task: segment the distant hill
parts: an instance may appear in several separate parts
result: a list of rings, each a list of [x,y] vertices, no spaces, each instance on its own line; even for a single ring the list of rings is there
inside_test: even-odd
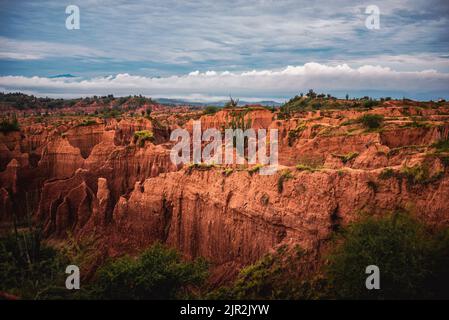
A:
[[[214,101],[208,102],[197,102],[186,100],[180,99],[176,99],[160,98],[154,100],[158,102],[158,103],[166,105],[180,105],[203,106],[218,106],[223,107],[229,100]],[[242,100],[240,100],[238,104],[242,106],[245,105],[249,105],[253,104],[274,107],[278,107],[283,104],[274,101],[268,100],[263,100],[254,102],[250,102]]]
[[[58,75],[50,76],[49,78],[55,79],[56,78],[75,78],[77,77],[71,74],[62,74]]]

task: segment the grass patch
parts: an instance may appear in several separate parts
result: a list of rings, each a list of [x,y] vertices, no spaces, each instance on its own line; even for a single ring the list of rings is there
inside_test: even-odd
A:
[[[443,172],[439,172],[433,175],[431,175],[428,167],[424,165],[415,165],[417,166],[409,167],[406,166],[401,169],[400,174],[403,178],[407,179],[407,183],[410,185],[421,184],[428,184],[434,182],[438,180],[442,177]]]
[[[426,165],[416,165],[412,167],[403,166],[400,171],[395,171],[389,167],[385,169],[380,173],[379,178],[384,180],[389,179],[394,177],[400,181],[402,181],[402,179],[406,179],[408,186],[417,185],[422,185],[432,183],[437,181],[443,176],[444,172],[438,172],[432,175],[430,173],[429,167]]]
[[[234,172],[234,169],[230,168],[225,168],[222,172],[224,176],[228,177],[229,176]]]
[[[251,176],[256,173],[260,171],[259,170],[263,167],[265,166],[261,164],[256,164],[256,165],[252,167],[247,169],[248,172]]]
[[[318,167],[313,167],[308,165],[302,164],[298,164],[297,166],[296,164],[296,168],[299,172],[300,171],[315,172],[320,170],[320,168]]]
[[[216,165],[212,163],[190,163],[187,167],[187,172],[190,174],[193,170],[202,171],[207,171],[211,169],[216,167]]]

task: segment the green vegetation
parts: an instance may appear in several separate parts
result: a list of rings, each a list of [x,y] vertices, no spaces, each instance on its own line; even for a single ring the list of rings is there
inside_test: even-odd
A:
[[[37,231],[26,232],[24,231],[16,231],[16,232],[0,238],[0,291],[6,292],[27,299],[63,298],[68,292],[65,288],[65,267],[68,265],[67,260],[54,249],[41,243],[41,234]]]
[[[187,167],[186,173],[191,174],[193,170],[204,171],[206,171],[216,167],[216,165],[212,163],[190,163]]]
[[[0,123],[0,132],[6,133],[16,131],[20,131],[20,128],[19,123],[16,117],[14,116],[11,120],[7,119],[3,119]]]
[[[0,239],[0,291],[26,299],[164,299],[187,298],[193,297],[194,291],[200,287],[208,275],[208,264],[201,258],[188,263],[181,259],[181,255],[172,249],[158,243],[153,245],[135,258],[127,256],[111,260],[98,269],[93,279],[83,281],[81,290],[70,291],[65,288],[66,266],[70,264],[80,265],[93,262],[92,257],[95,252],[94,247],[90,241],[79,243],[69,238],[68,242],[59,250],[41,243],[39,234],[35,232],[19,232]]]
[[[381,127],[383,123],[384,118],[382,115],[374,114],[365,114],[358,119],[361,124],[366,128],[371,130],[373,129],[377,129]]]
[[[370,98],[365,100],[364,100],[363,104],[364,108],[366,108],[370,109],[380,104],[380,102],[372,99]]]
[[[279,177],[278,180],[277,185],[278,193],[282,193],[283,191],[283,186],[285,181],[289,179],[293,178],[293,176],[290,171],[286,170],[287,171],[282,172]]]
[[[436,151],[439,152],[449,152],[449,139],[443,139],[439,140],[433,144],[432,145],[433,148],[436,148]]]
[[[295,166],[298,171],[302,171],[315,172],[320,170],[320,168],[318,167],[314,167],[309,165],[303,164],[299,164]]]
[[[293,146],[293,143],[297,140],[299,136],[307,127],[306,123],[301,123],[294,129],[289,131],[288,134],[288,144],[289,146]]]
[[[225,105],[224,108],[229,109],[229,108],[234,109],[232,108],[237,108],[239,103],[239,99],[234,100],[231,96],[230,99]]]
[[[234,172],[234,169],[230,168],[225,168],[222,172],[224,176],[228,177],[230,175]]]
[[[97,124],[97,122],[95,120],[91,119],[86,119],[84,120],[76,126],[78,127],[89,126]]]
[[[434,182],[440,179],[443,173],[444,172],[435,173],[437,174],[431,175],[430,172],[429,167],[425,165],[416,165],[412,167],[403,166],[399,174],[401,175],[398,177],[404,177],[409,185],[422,184],[426,184]]]
[[[447,287],[449,283],[449,230],[431,231],[424,225],[405,213],[395,213],[379,218],[366,216],[342,229],[335,236],[328,253],[320,259],[311,252],[304,251],[299,247],[292,248],[280,247],[275,253],[267,255],[254,264],[242,269],[237,278],[232,284],[218,289],[205,296],[210,299],[419,299],[434,298],[438,299],[449,298]],[[367,290],[365,284],[368,275],[365,271],[368,265],[377,265],[380,270],[380,290]]]
[[[0,93],[0,102],[4,105],[18,110],[31,109],[40,109],[44,108],[52,110],[77,106],[83,107],[89,104],[95,103],[99,105],[110,106],[121,109],[123,107],[129,110],[134,110],[146,104],[154,104],[154,102],[151,98],[147,98],[140,95],[138,96],[115,97],[111,94],[106,96],[97,96],[73,99],[55,99],[46,97],[44,98],[39,98],[32,95],[28,95],[20,93]]]
[[[186,262],[182,261],[180,254],[175,250],[159,244],[155,244],[146,250],[136,258],[126,256],[110,262],[105,265],[98,270],[96,280],[92,286],[96,298],[105,299],[154,299],[152,300],[164,299],[187,298],[191,294],[190,290],[201,285],[208,275],[208,265],[204,260],[198,259],[191,262]]]
[[[376,182],[372,181],[369,181],[368,180],[367,185],[374,193],[377,193],[378,189],[378,184],[377,186]]]
[[[148,130],[142,130],[140,131],[136,131],[134,134],[134,143],[137,144],[138,142],[139,147],[144,147],[146,141],[154,141],[154,136],[152,132]]]
[[[406,124],[400,127],[403,128],[429,128],[432,126],[428,123],[423,121],[418,121],[415,119],[413,119],[413,121]]]
[[[257,164],[255,165],[247,170],[248,172],[251,176],[255,173],[259,172],[259,170],[263,167],[265,166],[261,164]]]
[[[212,115],[216,113],[220,110],[220,108],[215,106],[208,106],[204,108],[204,110],[203,114],[206,115]]]
[[[399,213],[382,218],[368,217],[359,222],[352,224],[346,228],[341,236],[342,244],[337,246],[330,256],[327,271],[330,286],[336,298],[355,299],[397,299],[436,298],[443,294],[447,295],[447,291],[443,291],[448,284],[449,279],[447,270],[443,266],[447,267],[449,260],[449,239],[447,231],[442,234],[432,234],[427,231],[424,226],[406,214]],[[365,268],[370,265],[375,265],[380,268],[381,276],[381,290],[367,290],[365,286],[366,275]]]
[[[235,281],[212,291],[205,284],[208,274],[208,264],[202,259],[184,261],[176,250],[157,243],[151,246],[135,257],[125,256],[109,260],[99,268],[91,279],[83,280],[83,289],[76,292],[65,290],[65,269],[68,264],[79,264],[90,260],[94,251],[91,240],[81,245],[71,236],[60,251],[41,243],[39,232],[19,232],[0,238],[0,290],[26,299],[188,299],[197,298],[220,299],[434,299],[447,299],[449,282],[449,229],[437,229],[426,226],[405,212],[398,212],[380,217],[363,215],[358,220],[335,232],[323,256],[318,255],[316,251],[306,251],[298,246],[290,247],[283,245],[274,252],[265,256],[255,263],[242,269]],[[368,276],[365,271],[368,265],[377,265],[380,270],[380,290],[366,290],[365,283]],[[265,206],[270,201],[265,193],[260,200]]]
[[[445,172],[437,172],[432,175],[429,168],[426,164],[421,164],[410,167],[406,166],[402,167],[400,171],[395,171],[391,168],[386,168],[380,173],[379,178],[384,180],[389,179],[394,177],[400,181],[402,181],[402,179],[406,179],[408,186],[428,184],[439,180]]]
[[[297,245],[293,250],[288,250],[285,246],[281,246],[274,254],[268,254],[254,264],[247,267],[241,270],[235,282],[230,286],[220,288],[207,295],[207,299],[301,299],[314,298],[311,294],[311,289],[314,285],[313,281],[307,280],[299,280],[306,272],[311,267],[307,263],[306,253]]]
[[[342,160],[343,163],[345,164],[350,161],[358,157],[359,153],[357,152],[350,152],[344,155],[338,155],[334,154],[333,156],[334,156]]]

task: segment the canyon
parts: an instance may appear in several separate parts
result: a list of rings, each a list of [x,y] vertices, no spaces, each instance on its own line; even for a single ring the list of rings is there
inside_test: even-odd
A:
[[[94,238],[97,255],[93,269],[108,258],[137,253],[157,241],[178,249],[187,259],[203,257],[212,263],[216,282],[231,277],[243,266],[253,263],[266,254],[284,245],[319,251],[339,228],[366,215],[381,215],[403,209],[434,227],[449,226],[449,152],[439,146],[449,140],[449,103],[423,103],[395,100],[383,102],[372,108],[347,108],[297,111],[281,118],[279,110],[255,106],[219,109],[216,113],[206,114],[198,108],[143,105],[134,113],[125,112],[118,117],[103,117],[93,114],[50,114],[44,117],[25,111],[18,119],[21,130],[0,133],[0,226],[5,227],[31,219],[47,241],[57,243],[72,235],[78,239]],[[176,142],[170,140],[170,133],[179,127],[192,132],[194,121],[200,121],[202,129],[226,127],[237,114],[252,129],[277,129],[279,133],[279,167],[275,175],[260,175],[254,165],[174,165],[170,159],[170,150]],[[366,114],[383,116],[383,126],[377,129],[367,129],[357,119]],[[141,142],[134,136],[139,131],[152,132],[153,139]],[[151,117],[139,112],[152,107]],[[91,112],[97,108],[89,104],[87,110]]]

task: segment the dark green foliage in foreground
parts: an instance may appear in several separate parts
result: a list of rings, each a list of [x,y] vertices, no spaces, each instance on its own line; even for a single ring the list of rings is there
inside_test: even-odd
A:
[[[32,232],[20,232],[0,238],[0,291],[19,296],[23,299],[30,299],[63,298],[63,295],[69,293],[65,286],[65,268],[68,264],[67,261],[52,248],[41,244],[39,232],[34,231]]]
[[[365,114],[358,119],[362,124],[362,125],[368,129],[376,129],[381,127],[383,123],[384,118],[382,115],[372,114]]]
[[[6,133],[14,131],[19,131],[20,129],[20,127],[18,121],[16,117],[12,117],[14,118],[12,120],[4,119],[0,121],[0,132]]]
[[[299,249],[296,254],[289,251],[280,251],[266,256],[255,264],[242,269],[235,282],[230,286],[220,288],[206,296],[210,299],[392,299],[449,298],[449,231],[430,233],[425,226],[404,214],[395,214],[380,218],[369,217],[350,225],[337,236],[330,249],[330,253],[321,260],[322,267],[314,269],[318,258]],[[367,290],[365,284],[366,279],[369,275],[364,272],[369,265],[377,265],[380,269],[380,290]]]
[[[449,297],[448,293],[444,291],[449,284],[449,275],[448,271],[449,263],[449,233],[445,233],[434,235],[428,232],[423,225],[404,214],[396,214],[382,218],[366,218],[361,222],[350,225],[343,234],[344,242],[336,248],[330,257],[330,263],[327,269],[329,283],[336,298],[362,299],[405,299]],[[380,290],[367,290],[365,286],[367,276],[364,269],[369,265],[377,265],[380,269]]]
[[[449,298],[449,229],[434,231],[402,212],[381,217],[364,217],[335,234],[334,240],[330,242],[325,256],[321,257],[315,252],[305,251],[298,247],[293,248],[281,247],[275,252],[267,255],[254,264],[242,269],[234,282],[211,292],[202,286],[207,276],[207,265],[202,259],[186,263],[177,252],[160,244],[154,244],[136,258],[124,257],[108,262],[98,270],[93,280],[81,282],[82,291],[76,292],[66,290],[64,285],[66,276],[64,272],[67,265],[77,261],[42,244],[38,232],[17,233],[0,239],[0,291],[30,299],[72,299],[76,298],[97,299],[165,299],[197,297],[199,292],[203,291],[203,297],[211,299],[388,299]],[[367,290],[365,286],[367,275],[365,271],[368,264],[380,267],[380,290]]]
[[[93,286],[95,294],[94,298],[107,299],[170,299],[182,297],[186,293],[186,287],[190,285],[194,287],[200,285],[207,276],[207,265],[204,260],[196,260],[192,262],[184,262],[179,254],[176,250],[168,248],[160,244],[155,244],[145,251],[136,259],[129,257],[123,257],[109,263],[99,269],[97,273],[97,279]]]

